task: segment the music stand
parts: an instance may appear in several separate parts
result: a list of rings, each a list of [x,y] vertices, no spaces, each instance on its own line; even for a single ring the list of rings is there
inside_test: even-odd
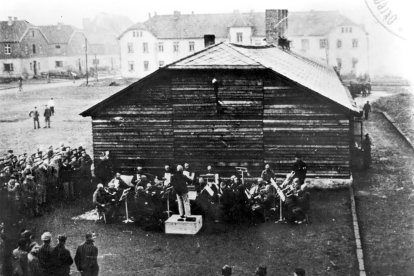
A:
[[[127,199],[129,194],[129,190],[131,189],[130,187],[125,196],[125,203],[126,219],[122,221],[124,222],[122,223],[130,223],[135,222],[129,218],[128,206]]]
[[[284,217],[283,219],[282,205],[283,203],[286,199],[286,197],[283,192],[279,187],[273,178],[271,178],[271,184],[276,190],[279,196],[280,201],[279,204],[280,204],[279,207],[280,210],[279,215],[279,220],[274,223],[284,223],[285,221]]]
[[[244,186],[244,174],[245,172],[248,176],[248,171],[246,167],[236,167],[236,170],[241,173],[242,177],[242,183]]]

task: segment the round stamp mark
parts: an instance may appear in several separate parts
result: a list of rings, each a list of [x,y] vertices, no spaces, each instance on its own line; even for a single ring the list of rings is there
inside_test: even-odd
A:
[[[364,0],[370,12],[379,24],[383,27],[388,31],[398,37],[402,39],[406,39],[407,35],[407,28],[410,26],[405,23],[406,18],[404,18],[403,5],[401,1],[391,0]]]

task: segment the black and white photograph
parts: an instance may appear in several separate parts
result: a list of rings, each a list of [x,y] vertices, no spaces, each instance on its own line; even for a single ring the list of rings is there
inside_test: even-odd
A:
[[[230,0],[226,1],[154,0],[150,1],[114,0],[0,0],[0,276],[249,276],[403,276],[414,275],[414,27],[413,4],[397,0]]]

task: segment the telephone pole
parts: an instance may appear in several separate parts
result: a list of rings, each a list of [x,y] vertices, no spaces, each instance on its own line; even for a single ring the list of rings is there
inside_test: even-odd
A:
[[[88,61],[87,46],[87,40],[86,36],[84,36],[85,40],[85,51],[86,67],[86,84],[88,87]]]

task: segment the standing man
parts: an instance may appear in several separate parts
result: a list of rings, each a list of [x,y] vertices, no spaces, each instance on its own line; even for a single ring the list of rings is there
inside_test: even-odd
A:
[[[43,128],[50,128],[50,118],[52,114],[51,110],[46,104],[45,106],[44,114],[45,120],[45,127]]]
[[[184,221],[186,217],[190,216],[191,214],[190,203],[189,199],[188,194],[187,182],[192,180],[183,174],[183,166],[179,165],[177,167],[177,173],[172,176],[171,179],[171,184],[175,191],[176,192],[179,210],[179,213],[181,217],[178,221]]]
[[[364,161],[364,168],[369,168],[371,164],[371,140],[368,133],[367,135],[366,133],[365,138],[362,142],[363,155]]]
[[[54,115],[55,113],[55,102],[53,98],[51,98],[48,103],[48,107],[49,106],[51,111],[51,115]]]
[[[365,120],[368,120],[369,114],[371,111],[371,106],[368,100],[363,107],[364,114],[365,118]]]
[[[47,276],[54,276],[54,272],[53,271],[55,263],[52,252],[53,252],[53,249],[51,245],[51,240],[52,236],[50,232],[46,232],[42,234],[41,239],[43,241],[43,245],[39,248],[38,257],[40,265],[40,267],[43,273],[42,275]]]
[[[99,272],[99,266],[97,260],[98,252],[98,248],[94,244],[94,240],[92,235],[93,234],[89,233],[85,235],[86,241],[82,245],[78,246],[74,260],[77,268],[79,272],[80,272],[82,276],[98,276]]]
[[[53,258],[56,260],[55,265],[54,271],[56,276],[69,276],[70,274],[70,267],[73,263],[73,260],[68,249],[65,248],[65,245],[67,237],[64,235],[59,235],[58,238],[58,243],[52,252]]]
[[[19,91],[20,93],[23,89],[23,80],[22,76],[19,76],[18,81],[18,85]]]
[[[264,169],[261,174],[261,178],[268,184],[270,183],[272,178],[275,178],[275,174],[273,170],[270,169],[270,165],[268,164],[266,164]]]
[[[306,163],[301,160],[301,157],[299,153],[296,153],[295,156],[295,161],[293,165],[292,169],[294,172],[294,177],[299,179],[301,185],[304,184],[307,172],[307,167]]]
[[[38,130],[40,128],[39,117],[39,111],[38,113],[37,108],[35,105],[34,110],[29,113],[29,117],[32,117],[33,119],[34,125],[34,129],[36,129],[36,123],[37,125]]]

